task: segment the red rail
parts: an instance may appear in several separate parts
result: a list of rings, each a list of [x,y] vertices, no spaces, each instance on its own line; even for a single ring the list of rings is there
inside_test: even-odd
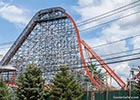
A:
[[[132,78],[135,80],[140,76],[140,72],[139,72]]]
[[[81,40],[81,42],[86,49],[90,52],[94,59],[95,58],[102,66],[114,79],[121,87],[123,89],[125,89],[126,85],[116,73],[103,61],[92,49],[89,45],[88,47],[88,44],[83,40]]]
[[[86,73],[88,77],[91,81],[98,89],[102,91],[103,89],[102,88],[94,78],[92,78],[92,76],[89,70],[86,65],[86,64],[83,53],[82,48],[80,35],[77,27],[76,24],[71,16],[67,13],[66,14],[67,16],[71,21],[72,22],[75,29],[78,42],[78,44],[80,52],[81,60],[82,58],[82,63],[85,69]]]

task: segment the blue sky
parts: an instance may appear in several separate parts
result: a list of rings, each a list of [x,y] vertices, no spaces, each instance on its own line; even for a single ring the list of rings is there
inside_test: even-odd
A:
[[[135,0],[0,0],[0,44],[3,43],[11,41],[15,41],[17,37],[18,37],[34,14],[39,10],[54,7],[63,7],[73,18],[76,22],[79,22],[96,16],[116,8],[127,4],[134,1]],[[98,27],[84,32],[80,32],[81,37],[92,47],[102,44],[111,42],[112,41],[140,34],[140,14],[136,14],[127,18],[113,22],[108,25]],[[140,37],[136,37],[126,41],[121,41],[121,42],[94,49],[97,53],[97,54],[102,55],[117,52],[122,51],[139,48],[140,46]],[[138,61],[127,62],[116,64],[111,65],[110,67],[115,70],[115,72],[119,74],[121,78],[125,80],[128,75],[130,69],[132,65],[136,66],[139,65],[140,60],[136,60]],[[132,13],[139,10],[140,9],[139,5],[138,7],[134,8],[110,17],[97,21],[92,22],[92,23],[79,27],[78,26],[79,30],[102,23],[121,16]],[[9,48],[9,46],[3,47],[5,46],[0,46],[0,55],[4,55]]]
[[[24,11],[24,13],[28,13],[29,14],[25,14],[28,19],[28,22],[36,12],[42,9],[43,9],[60,6],[61,7],[62,7],[68,11],[74,18],[76,21],[78,18],[78,14],[75,13],[77,12],[72,11],[71,8],[72,6],[77,5],[77,0],[35,0],[37,1],[33,0],[27,0],[29,1],[23,0],[0,0],[0,2],[6,3],[4,5],[4,6],[8,5],[10,6],[14,6]],[[0,18],[0,28],[1,26],[0,33],[0,43],[6,43],[4,42],[14,41],[17,37],[22,31],[26,25],[25,23],[21,25],[17,25],[22,23],[16,23],[12,22],[12,23],[7,20],[4,18]]]

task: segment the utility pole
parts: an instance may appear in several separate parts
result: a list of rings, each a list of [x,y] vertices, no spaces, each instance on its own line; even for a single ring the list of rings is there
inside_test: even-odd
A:
[[[129,94],[130,100],[131,100],[131,93],[132,95],[131,91],[133,90],[133,86],[132,82],[134,82],[133,78],[134,76],[134,70],[137,70],[133,68],[132,67],[130,71],[130,75],[129,84],[130,82],[129,90]]]
[[[87,90],[86,88],[87,92],[87,100],[88,100],[88,94],[89,90],[88,81],[87,84]]]
[[[107,89],[106,94],[106,100],[108,100],[108,87],[107,78],[107,74],[106,77],[106,85]]]

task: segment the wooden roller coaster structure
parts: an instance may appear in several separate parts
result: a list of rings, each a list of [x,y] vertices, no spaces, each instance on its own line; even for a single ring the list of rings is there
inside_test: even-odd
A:
[[[86,74],[90,80],[96,87],[97,89],[101,91],[105,90],[106,86],[106,85],[103,81],[102,82],[98,76],[94,77],[92,77],[92,75],[89,69],[85,60],[86,59],[84,55],[83,48],[85,49],[89,60],[90,60],[94,59],[98,61],[103,69],[117,82],[122,89],[126,89],[126,85],[124,81],[103,61],[99,55],[95,53],[91,47],[83,40],[80,37],[80,35],[77,27],[76,24],[71,16],[63,9],[59,7],[54,7],[56,8],[45,9],[38,12],[35,15],[31,20],[22,33],[4,57],[1,62],[1,66],[7,65],[10,64],[16,67],[17,69],[22,71],[20,67],[18,66],[22,65],[23,67],[21,68],[24,68],[32,58],[36,63],[37,61],[38,66],[48,66],[50,67],[46,67],[46,72],[50,73],[52,76],[51,71],[55,70],[59,70],[59,66],[56,66],[59,65],[64,65],[73,66],[72,68],[79,65],[84,67]],[[17,85],[16,84],[12,82],[8,82],[8,84],[15,85]],[[54,62],[50,63],[49,56]],[[70,61],[68,62],[68,58],[66,61],[66,57],[72,58],[73,59],[69,59]],[[57,48],[61,50],[61,51],[57,51]],[[59,55],[60,52],[63,51],[62,54]],[[45,56],[43,55],[48,56],[48,58],[43,57]],[[58,63],[55,62],[58,59],[62,59],[56,62]],[[42,60],[45,58],[47,60],[46,61]],[[73,63],[74,59],[77,62]],[[76,51],[73,53],[72,49]],[[55,63],[56,65],[52,65]],[[57,57],[58,55],[58,58],[54,58]],[[43,54],[41,52],[42,50]],[[51,41],[52,38],[52,43]],[[68,50],[63,50],[66,49]],[[71,53],[73,54],[68,54]],[[63,63],[62,61],[63,58]],[[73,65],[76,64],[75,66]]]

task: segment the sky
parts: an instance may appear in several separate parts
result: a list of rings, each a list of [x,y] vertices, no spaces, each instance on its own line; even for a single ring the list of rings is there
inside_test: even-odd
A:
[[[132,2],[137,1],[135,0],[0,0],[0,44],[6,43],[8,42],[15,41],[16,39],[20,34],[26,26],[26,25],[36,12],[42,9],[44,9],[54,7],[61,7],[63,8],[72,16],[76,23],[80,22],[87,19],[97,16],[113,9],[123,6]],[[140,34],[140,15],[139,13],[120,20],[115,21],[103,26],[95,27],[89,30],[85,31],[80,31],[86,28],[97,25],[103,22],[104,22],[123,16],[127,15],[139,10],[140,6],[136,7],[128,10],[98,21],[93,21],[92,23],[84,25],[78,28],[80,32],[80,37],[84,40],[92,47],[98,46],[98,45],[111,42],[117,40]],[[134,50],[138,48],[140,48],[140,37],[136,37],[131,39],[119,42],[113,44],[100,47],[96,48],[92,48],[96,51],[97,54],[102,55],[121,51],[130,50]],[[139,65],[139,60],[136,61],[126,62],[115,64],[109,65],[122,79],[126,81],[126,79],[129,75],[130,69],[131,67],[135,67]],[[0,55],[4,55],[7,51],[11,45],[0,45]],[[139,50],[137,51],[132,51],[131,53],[139,52]],[[111,57],[113,56],[108,56]]]

